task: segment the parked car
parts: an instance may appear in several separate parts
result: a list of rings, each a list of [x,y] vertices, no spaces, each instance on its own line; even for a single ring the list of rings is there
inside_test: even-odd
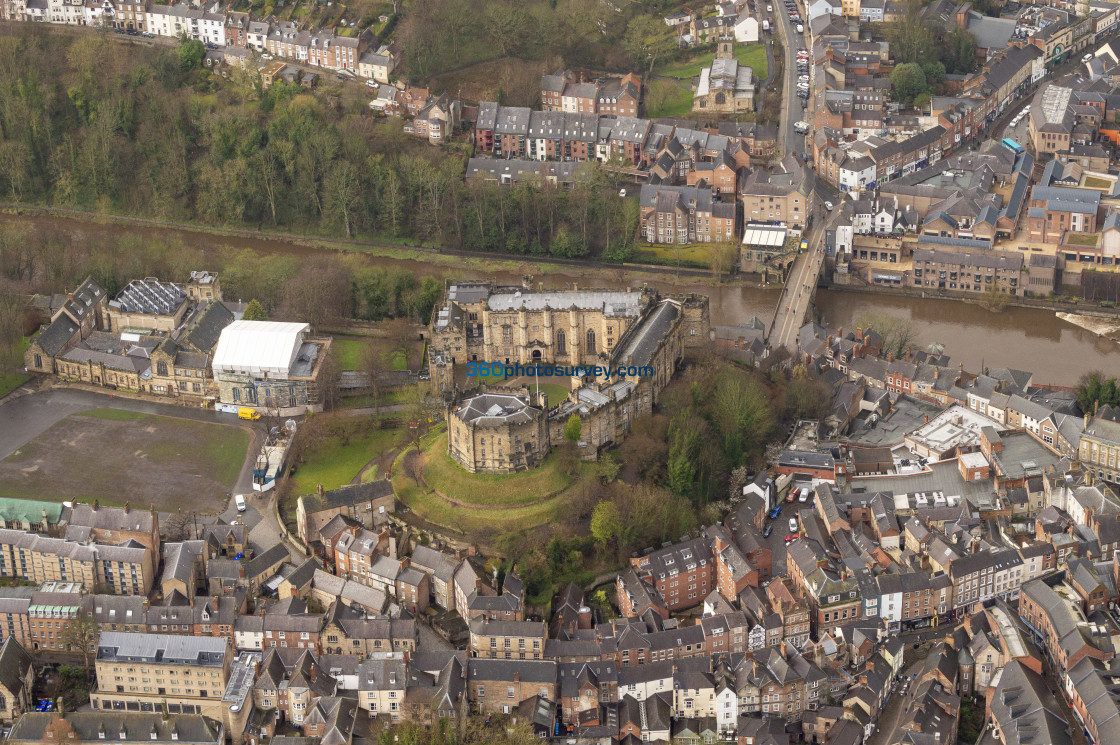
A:
[[[775,505],[768,514],[769,519],[774,519],[780,516],[782,508],[781,505]]]
[[[1081,62],[1084,63],[1088,62],[1093,59],[1093,53],[1088,53],[1082,57]]]
[[[798,527],[797,518],[789,518],[789,528],[792,533],[797,533],[799,529]]]
[[[801,503],[806,503],[809,499],[810,495],[810,491],[808,487],[806,487],[801,489],[798,500]]]
[[[773,528],[772,524],[767,524],[763,530],[761,535],[765,538],[768,538],[772,533]]]
[[[826,201],[825,200],[824,205],[827,211],[831,211],[835,208],[834,207],[833,203],[830,201]]]
[[[237,495],[233,498],[238,512],[245,512],[247,508],[247,504],[244,495]]]
[[[154,34],[153,34],[149,32],[142,32],[141,35],[144,38],[154,38]]]

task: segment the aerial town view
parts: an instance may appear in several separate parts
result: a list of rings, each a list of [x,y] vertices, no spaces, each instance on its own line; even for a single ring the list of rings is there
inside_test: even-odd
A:
[[[1106,0],[345,0],[0,0],[0,742],[43,745],[1120,745],[1120,1]]]

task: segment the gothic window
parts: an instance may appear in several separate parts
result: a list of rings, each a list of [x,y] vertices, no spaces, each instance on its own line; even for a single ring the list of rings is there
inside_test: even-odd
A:
[[[596,350],[595,345],[595,334],[593,330],[588,330],[587,335],[587,354],[594,354]]]
[[[559,331],[557,335],[557,347],[558,353],[562,355],[566,354],[566,336],[564,331]]]

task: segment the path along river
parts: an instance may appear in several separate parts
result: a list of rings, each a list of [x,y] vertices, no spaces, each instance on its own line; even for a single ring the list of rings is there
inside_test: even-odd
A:
[[[1073,386],[1084,371],[1101,370],[1112,375],[1120,374],[1120,345],[1057,318],[1050,310],[1009,307],[997,314],[959,301],[825,291],[818,294],[817,307],[825,325],[852,330],[857,319],[867,312],[900,317],[914,322],[919,346],[940,341],[954,362],[962,362],[966,369],[977,371],[984,365],[1033,370],[1036,382]],[[597,287],[637,286],[646,281],[668,292],[693,291],[709,295],[713,325],[744,322],[756,315],[765,320],[772,316],[779,292],[776,288],[763,289],[728,283],[716,286],[711,281],[694,277],[675,277],[671,274],[621,272],[597,267],[583,271],[566,267],[543,274],[528,263],[513,271],[514,263],[496,256],[494,262],[503,268],[490,272],[483,261],[465,262],[461,271],[446,263],[366,256],[371,265],[404,267],[418,275],[435,275],[450,279],[489,278],[505,284],[519,284],[523,272],[533,273],[547,287],[562,287],[571,283]],[[126,236],[152,240],[174,240],[201,250],[208,257],[223,251],[250,249],[262,253],[308,256],[323,249],[280,240],[243,236],[228,237],[192,231],[84,221],[42,216],[0,219],[0,224],[18,220],[54,234],[67,233],[76,241],[118,240]]]

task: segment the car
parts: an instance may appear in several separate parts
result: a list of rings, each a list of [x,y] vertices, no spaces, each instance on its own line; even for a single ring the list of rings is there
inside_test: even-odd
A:
[[[799,503],[805,503],[809,500],[810,494],[809,487],[804,487],[806,488],[801,489],[798,499]]]
[[[342,81],[346,80],[345,76],[339,73],[340,74],[336,74],[336,79]]]
[[[627,191],[624,187],[619,190],[619,196],[624,199],[627,195]]]
[[[806,74],[799,76],[798,81],[801,82],[808,83],[809,81],[809,76]]]
[[[154,38],[154,34],[153,34],[149,32],[142,32],[141,35],[144,38]]]
[[[807,109],[807,100],[802,98],[801,102],[801,106],[803,109]]]
[[[234,496],[234,501],[238,512],[245,512],[247,509],[247,504],[244,495],[239,495]]]
[[[796,29],[798,33],[804,33],[804,28],[803,24],[799,23],[798,22]]]
[[[807,90],[800,90],[802,91],[798,91],[798,96],[804,99],[806,99],[810,96]]]
[[[430,380],[431,376],[429,371],[420,371],[418,374],[418,379],[423,381]]]
[[[1088,53],[1082,57],[1081,62],[1084,63],[1088,62],[1093,59],[1093,55],[1092,53]]]
[[[125,34],[132,36],[137,36],[139,35],[139,31],[135,29],[127,29]]]
[[[768,12],[772,12],[773,8],[772,4],[768,4],[767,6],[767,10]]]
[[[825,200],[824,205],[827,211],[832,211],[834,208],[834,204],[830,201],[826,201]]]
[[[785,502],[787,503],[791,503],[795,501],[795,494],[791,491],[786,497]]]
[[[773,530],[773,526],[769,524],[765,526],[762,532],[762,536],[767,539],[771,534]]]
[[[125,34],[125,30],[120,28],[116,28],[112,31],[117,34]]]
[[[785,536],[785,540],[786,544],[791,543],[801,537],[799,533],[794,533],[789,535]]]
[[[266,53],[262,53],[261,58],[267,61],[271,61],[274,57],[270,54]]]
[[[769,519],[774,519],[780,516],[782,508],[781,505],[775,505],[768,514]]]
[[[789,520],[789,528],[792,533],[797,533],[799,530],[797,519],[791,517]]]
[[[366,83],[367,87],[374,88],[378,88],[379,84],[374,80],[367,80]]]

